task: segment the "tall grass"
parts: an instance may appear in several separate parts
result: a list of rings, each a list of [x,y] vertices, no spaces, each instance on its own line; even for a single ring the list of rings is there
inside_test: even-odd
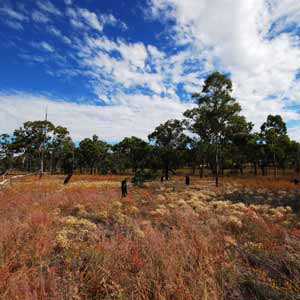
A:
[[[297,216],[281,209],[281,219],[269,218],[258,209],[219,201],[214,202],[213,197],[218,195],[214,189],[199,191],[200,184],[196,184],[188,189],[175,182],[161,186],[155,183],[143,189],[129,186],[129,197],[120,200],[119,178],[77,177],[67,186],[63,186],[60,178],[45,177],[40,181],[33,177],[0,191],[0,299],[172,299],[176,300],[205,299],[300,299],[300,271],[299,259],[300,247]],[[292,218],[293,222],[285,226],[283,218]],[[227,189],[233,189],[232,183],[226,183]]]

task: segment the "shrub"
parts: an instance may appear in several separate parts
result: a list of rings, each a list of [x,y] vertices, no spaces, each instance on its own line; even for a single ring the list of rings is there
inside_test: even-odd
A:
[[[146,181],[150,181],[156,179],[158,176],[157,172],[150,170],[137,170],[135,174],[133,178],[132,177],[132,182],[134,185],[142,187],[143,185]]]

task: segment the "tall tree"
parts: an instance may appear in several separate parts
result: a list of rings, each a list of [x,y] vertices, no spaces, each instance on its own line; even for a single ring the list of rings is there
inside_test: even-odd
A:
[[[52,174],[56,172],[59,165],[61,171],[65,173],[69,173],[73,170],[75,162],[75,146],[70,136],[67,127],[58,126],[54,128],[51,140],[47,146],[50,169]]]
[[[44,149],[51,138],[49,133],[53,133],[55,127],[51,122],[47,121],[29,121],[24,123],[22,127],[14,131],[13,141],[12,146],[15,152],[20,155],[23,155],[24,159],[24,163],[26,163],[26,167],[27,171],[29,171],[41,169],[42,161],[42,157]]]
[[[114,151],[118,152],[131,168],[132,168],[133,172],[136,172],[138,168],[144,169],[147,163],[148,157],[149,159],[150,148],[149,144],[141,139],[133,136],[131,137],[127,137],[113,147]]]
[[[184,150],[189,140],[187,136],[183,133],[185,129],[183,121],[175,120],[169,120],[155,128],[154,132],[149,135],[147,138],[157,146],[159,152],[159,156],[160,156],[163,163],[163,167],[166,180],[168,180],[169,176],[170,166],[175,162],[177,158],[179,153]]]
[[[4,173],[5,172],[12,167],[12,163],[13,153],[11,145],[11,140],[9,135],[7,134],[1,134],[0,137],[0,173]]]
[[[289,139],[287,135],[287,129],[285,123],[280,115],[268,115],[266,122],[263,123],[261,127],[261,137],[265,144],[267,160],[273,162],[274,172],[274,177],[277,178],[277,162],[284,160],[285,154],[285,150],[289,143]]]
[[[215,172],[216,186],[218,186],[219,172],[219,163],[221,150],[226,141],[230,140],[233,135],[238,133],[244,125],[245,121],[239,114],[241,111],[241,107],[231,95],[232,91],[232,83],[230,79],[224,75],[218,72],[215,72],[210,75],[206,79],[201,93],[197,93],[193,94],[193,98],[197,100],[198,107],[186,111],[184,115],[189,121],[189,128],[200,137],[200,139],[213,146],[215,154]],[[237,126],[237,124],[243,124],[243,126]]]
[[[86,138],[80,142],[78,152],[79,160],[79,164],[82,166],[87,166],[89,169],[90,174],[93,174],[97,166],[100,166],[104,161],[105,157],[107,154],[109,149],[109,145],[105,142],[100,140],[99,139],[97,135],[93,135],[92,139],[88,138]]]

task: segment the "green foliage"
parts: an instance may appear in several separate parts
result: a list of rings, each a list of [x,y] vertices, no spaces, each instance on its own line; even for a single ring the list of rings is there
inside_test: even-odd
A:
[[[85,138],[76,145],[72,141],[68,129],[62,126],[56,126],[48,121],[27,121],[11,135],[4,134],[0,135],[0,169],[6,170],[13,168],[18,170],[30,172],[40,170],[42,161],[45,170],[54,173],[67,173],[76,168],[82,173],[99,174],[126,172],[130,170],[136,173],[136,182],[142,182],[147,179],[147,169],[156,170],[162,169],[167,180],[169,176],[169,172],[187,166],[192,167],[194,172],[199,167],[201,176],[205,167],[209,168],[214,174],[225,168],[238,169],[242,175],[244,165],[250,164],[254,167],[256,175],[258,167],[262,169],[271,165],[284,169],[291,166],[300,173],[300,144],[295,141],[291,141],[287,134],[287,127],[280,115],[269,115],[266,121],[262,124],[260,132],[253,132],[253,124],[247,121],[245,117],[241,115],[241,107],[232,96],[233,87],[230,78],[218,72],[214,72],[208,76],[204,83],[202,91],[192,95],[198,105],[192,109],[184,112],[185,120],[169,120],[159,125],[148,137],[149,143],[137,137],[126,137],[116,145],[111,145],[101,140],[95,135],[91,138]]]
[[[158,173],[156,171],[150,170],[137,170],[135,173],[134,177],[132,179],[132,183],[137,186],[143,186],[143,185],[146,181],[150,181],[155,179],[158,177]]]
[[[230,140],[233,135],[244,130],[248,130],[253,126],[249,123],[247,123],[245,118],[239,115],[241,107],[231,95],[232,89],[232,85],[231,80],[224,75],[217,72],[215,72],[206,79],[201,93],[196,93],[192,96],[197,100],[198,107],[186,111],[184,115],[189,121],[189,127],[192,132],[198,135],[203,140],[209,143],[215,143],[216,139],[221,139],[221,141]]]
[[[88,167],[89,169],[90,174],[93,174],[95,167],[100,168],[101,170],[100,164],[104,165],[106,162],[106,157],[108,153],[110,147],[106,142],[99,140],[98,135],[93,135],[92,139],[88,138],[86,138],[80,142],[78,152],[79,165],[82,167]]]
[[[175,120],[170,120],[155,128],[155,131],[148,136],[150,142],[153,142],[158,149],[159,156],[162,161],[166,179],[168,179],[170,166],[175,164],[176,161],[182,154],[190,140],[184,133],[185,128],[183,121]]]
[[[119,162],[121,164],[126,168],[131,168],[135,172],[139,168],[145,168],[151,149],[150,145],[146,142],[139,138],[133,136],[129,138],[128,137],[124,138],[120,143],[116,144],[113,148],[114,152],[118,154]]]

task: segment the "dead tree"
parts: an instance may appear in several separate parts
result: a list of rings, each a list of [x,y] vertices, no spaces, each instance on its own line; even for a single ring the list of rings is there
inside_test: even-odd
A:
[[[185,179],[185,183],[188,187],[190,184],[190,177],[188,176],[187,175]]]
[[[125,178],[123,181],[122,179],[121,186],[121,191],[122,197],[126,197],[127,195],[127,181]]]
[[[69,173],[65,179],[64,180],[64,185],[68,184],[68,183],[73,175],[73,173]]]

